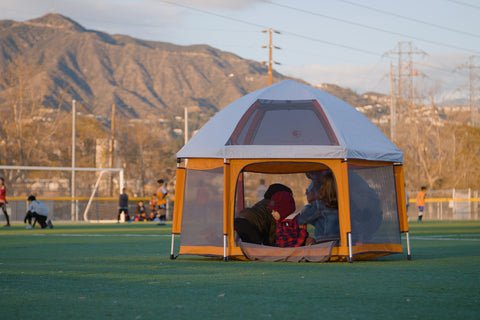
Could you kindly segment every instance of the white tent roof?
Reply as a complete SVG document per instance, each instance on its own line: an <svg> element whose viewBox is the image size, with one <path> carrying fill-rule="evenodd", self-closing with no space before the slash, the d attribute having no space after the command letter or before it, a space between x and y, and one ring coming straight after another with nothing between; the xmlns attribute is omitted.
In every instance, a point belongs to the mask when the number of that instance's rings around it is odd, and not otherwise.
<svg viewBox="0 0 480 320"><path fill-rule="evenodd" d="M286 80L246 95L230 104L209 120L177 154L177 158L221 158L228 159L267 158L313 158L360 159L397 162L403 162L403 152L399 149L367 118L346 102L320 90L304 85L292 80ZM231 142L231 137L236 135L237 125L242 128L247 113L251 113L256 102L274 112L279 105L283 113L276 112L280 117L264 117L264 121L270 121L270 126L262 131L256 127L248 131L247 135L273 135L271 144L267 138L258 138L257 142L249 144L243 143L236 144ZM296 108L306 101L316 101L322 110L314 114L321 114L333 139L333 143L323 143L326 141L310 142L316 139L317 134L311 135L322 125L316 125L311 116L299 118L295 116ZM285 144L280 144L282 137L289 141Z"/></svg>

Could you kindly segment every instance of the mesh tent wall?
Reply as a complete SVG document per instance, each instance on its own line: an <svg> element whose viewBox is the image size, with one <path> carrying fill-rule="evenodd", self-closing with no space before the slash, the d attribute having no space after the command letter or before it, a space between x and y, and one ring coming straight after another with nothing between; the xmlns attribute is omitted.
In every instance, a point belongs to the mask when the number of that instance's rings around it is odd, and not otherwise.
<svg viewBox="0 0 480 320"><path fill-rule="evenodd" d="M332 171L336 181L339 206L340 240L332 251L332 260L355 259L369 259L383 255L402 252L400 232L408 232L406 216L402 161L403 153L370 121L345 102L327 93L290 80L286 80L244 96L223 109L201 128L197 133L177 154L178 161L174 216L172 232L172 258L174 234L180 234L180 245L179 254L192 254L218 256L226 258L244 256L235 238L233 223L236 214L243 208L244 198L243 173L248 172L257 172L273 174L285 174L315 172L327 169Z"/></svg>

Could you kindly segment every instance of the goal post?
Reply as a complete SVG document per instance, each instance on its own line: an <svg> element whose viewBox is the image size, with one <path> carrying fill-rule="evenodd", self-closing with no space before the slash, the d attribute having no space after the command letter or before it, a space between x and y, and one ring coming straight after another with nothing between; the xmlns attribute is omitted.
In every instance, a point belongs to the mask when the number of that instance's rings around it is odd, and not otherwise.
<svg viewBox="0 0 480 320"><path fill-rule="evenodd" d="M120 194L125 185L124 178L124 168L101 168L79 167L57 167L35 166L20 166L0 165L0 170L36 171L47 171L70 172L72 176L72 181L70 190L71 194L70 197L61 197L63 201L69 199L71 204L71 220L76 222L79 221L78 203L79 197L76 196L76 186L75 172L93 172L98 173L98 177L89 197L87 205L83 213L83 219L85 222L89 222L88 216L88 212L94 199L101 181L101 180L105 173L109 173L118 174L118 189ZM7 184L7 191L9 187Z"/></svg>

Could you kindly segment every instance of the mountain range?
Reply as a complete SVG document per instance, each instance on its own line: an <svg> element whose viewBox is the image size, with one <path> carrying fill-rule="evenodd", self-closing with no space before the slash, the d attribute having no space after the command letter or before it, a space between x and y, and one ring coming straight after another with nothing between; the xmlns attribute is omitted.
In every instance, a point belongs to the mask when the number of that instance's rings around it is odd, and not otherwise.
<svg viewBox="0 0 480 320"><path fill-rule="evenodd" d="M69 18L59 14L50 13L41 17L21 22L10 20L0 20L0 109L8 103L14 93L27 88L29 93L23 95L36 98L34 103L46 108L70 110L73 98L80 103L85 112L109 118L114 104L117 114L126 118L159 118L177 115L186 107L193 107L216 112L241 96L268 85L267 67L259 62L244 59L232 53L222 51L206 45L181 46L163 42L146 41L123 35L111 35L103 32L87 29ZM331 92L354 105L370 102L352 91L332 85L324 85L321 89ZM274 71L273 76L274 82L290 78Z"/></svg>
<svg viewBox="0 0 480 320"><path fill-rule="evenodd" d="M77 100L87 112L108 117L113 103L119 115L132 118L157 117L175 114L177 110L192 106L216 110L223 107L247 93L268 85L267 67L255 61L243 59L237 55L219 50L206 45L181 46L163 42L144 41L123 35L110 35L103 32L88 30L69 18L59 14L49 13L39 18L21 22L6 20L0 21L0 102L5 103L8 99L8 93L12 88L11 78L28 78L30 90L41 96L42 106L49 108L70 109L72 99ZM274 71L275 82L288 78Z"/></svg>

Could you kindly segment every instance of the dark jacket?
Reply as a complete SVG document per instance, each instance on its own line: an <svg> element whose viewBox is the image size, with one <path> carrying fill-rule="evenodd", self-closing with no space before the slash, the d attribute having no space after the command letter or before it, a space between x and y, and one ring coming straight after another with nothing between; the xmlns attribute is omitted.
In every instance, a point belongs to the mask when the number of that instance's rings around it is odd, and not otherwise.
<svg viewBox="0 0 480 320"><path fill-rule="evenodd" d="M263 199L258 202L250 208L245 208L238 214L237 218L242 218L248 220L252 224L257 227L263 244L270 246L275 246L276 230L276 222L271 213L272 211L266 207L270 204L270 199Z"/></svg>

